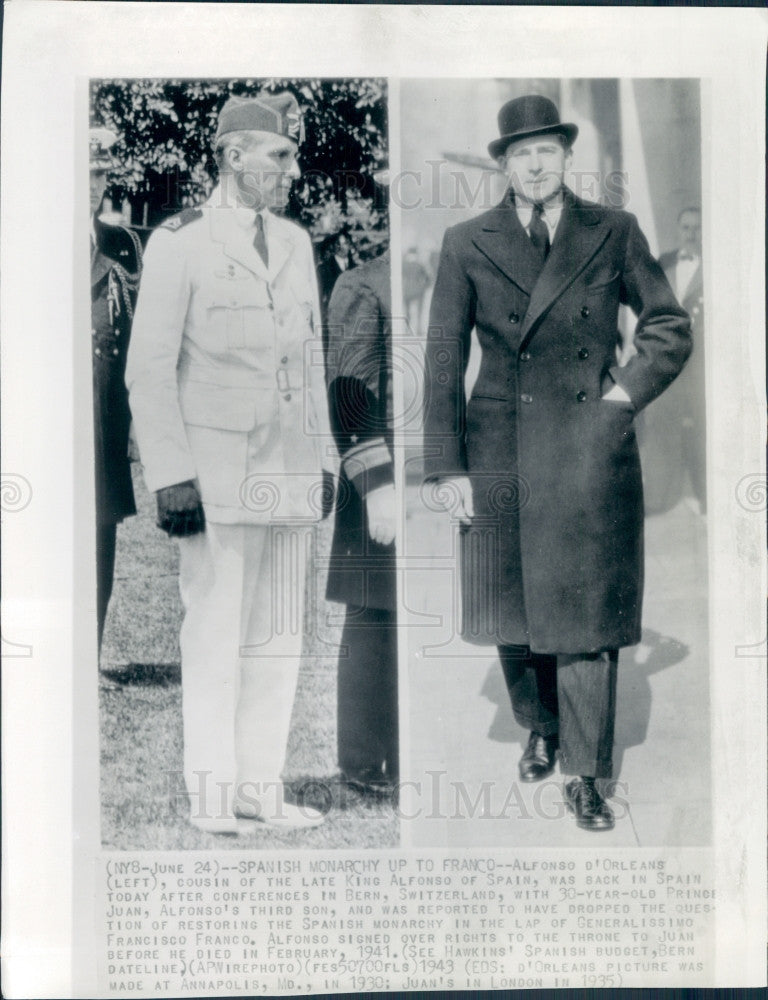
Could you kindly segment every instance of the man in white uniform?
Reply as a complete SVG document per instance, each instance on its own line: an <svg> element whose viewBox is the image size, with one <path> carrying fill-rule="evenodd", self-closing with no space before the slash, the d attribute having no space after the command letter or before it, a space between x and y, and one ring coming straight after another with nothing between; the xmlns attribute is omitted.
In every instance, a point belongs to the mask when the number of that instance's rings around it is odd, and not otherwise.
<svg viewBox="0 0 768 1000"><path fill-rule="evenodd" d="M318 812L285 802L281 780L301 654L306 555L313 523L320 518L323 468L333 471L332 447L325 392L317 289L310 239L303 229L269 211L286 205L291 184L301 174L296 161L302 124L295 97L287 93L229 100L221 110L214 148L221 181L205 204L170 219L149 239L126 376L147 488L157 494L158 526L180 539L180 591L186 612L181 633L185 777L193 824L208 831L237 833L247 818L279 826L306 826L323 820Z"/></svg>

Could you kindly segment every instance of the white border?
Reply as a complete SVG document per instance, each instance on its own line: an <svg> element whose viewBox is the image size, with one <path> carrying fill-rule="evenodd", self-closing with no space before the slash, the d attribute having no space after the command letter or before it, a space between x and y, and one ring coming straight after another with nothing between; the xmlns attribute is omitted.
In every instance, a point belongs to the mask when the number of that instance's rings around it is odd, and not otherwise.
<svg viewBox="0 0 768 1000"><path fill-rule="evenodd" d="M75 607L84 597L74 591L74 455L80 452L73 431L73 348L76 318L83 306L73 298L73 192L84 180L75 174L74 135L83 78L98 76L438 76L611 77L678 76L710 79L710 117L704 120L706 238L712 252L707 283L707 322L718 349L716 374L708 386L714 485L710 511L712 603L711 619L714 804L719 907L715 986L758 985L765 982L765 616L764 511L748 511L735 497L745 476L764 476L764 87L766 15L751 9L318 6L16 2L5 7L2 109L2 346L4 475L22 475L33 491L26 507L15 510L3 484L4 525L3 830L3 993L10 996L70 996L73 900L88 906L91 890L73 883L72 733L93 722L95 692L77 692L77 716L71 710Z"/></svg>

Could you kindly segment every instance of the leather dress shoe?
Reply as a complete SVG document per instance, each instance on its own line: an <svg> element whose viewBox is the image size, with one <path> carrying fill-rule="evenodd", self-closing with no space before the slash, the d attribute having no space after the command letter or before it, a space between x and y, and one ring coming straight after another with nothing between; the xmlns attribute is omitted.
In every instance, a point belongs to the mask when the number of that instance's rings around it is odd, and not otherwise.
<svg viewBox="0 0 768 1000"><path fill-rule="evenodd" d="M386 798L392 796L398 786L396 780L385 775L382 770L373 768L366 771L350 772L341 772L341 781L360 795L375 798Z"/></svg>
<svg viewBox="0 0 768 1000"><path fill-rule="evenodd" d="M565 784L565 801L566 805L576 818L577 825L583 829L592 831L611 830L615 824L614 814L597 789L594 777L576 777Z"/></svg>
<svg viewBox="0 0 768 1000"><path fill-rule="evenodd" d="M534 782L539 781L551 774L555 766L556 753L558 746L558 735L547 736L531 731L527 746L519 762L519 774L522 782Z"/></svg>

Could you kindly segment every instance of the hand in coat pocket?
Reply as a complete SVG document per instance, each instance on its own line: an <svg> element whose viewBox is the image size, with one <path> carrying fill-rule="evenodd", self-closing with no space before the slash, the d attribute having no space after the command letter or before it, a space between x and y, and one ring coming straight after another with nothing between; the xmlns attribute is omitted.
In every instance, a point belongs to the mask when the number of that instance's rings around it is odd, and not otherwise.
<svg viewBox="0 0 768 1000"><path fill-rule="evenodd" d="M447 477L440 482L448 488L452 500L451 511L452 516L458 519L462 525L469 525L474 515L472 488L469 477Z"/></svg>

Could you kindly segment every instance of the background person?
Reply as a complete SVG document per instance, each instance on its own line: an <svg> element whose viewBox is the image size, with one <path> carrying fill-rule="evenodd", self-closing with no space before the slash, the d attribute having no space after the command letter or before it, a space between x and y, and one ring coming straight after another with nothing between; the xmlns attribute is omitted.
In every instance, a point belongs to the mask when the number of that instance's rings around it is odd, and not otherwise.
<svg viewBox="0 0 768 1000"><path fill-rule="evenodd" d="M339 766L346 780L363 791L390 792L399 779L396 621L395 538L396 503L394 490L391 327L390 256L388 250L379 257L343 274L336 283L329 305L327 373L331 422L342 462L326 598L347 605L338 663L337 700L337 741Z"/></svg>
<svg viewBox="0 0 768 1000"><path fill-rule="evenodd" d="M106 128L91 128L90 133L90 222L91 326L93 387L96 508L97 608L98 647L100 652L106 617L113 586L117 525L136 511L128 450L131 419L124 376L134 308L141 271L142 252L139 238L127 227L102 221L99 217L112 161L110 151L118 137Z"/></svg>
<svg viewBox="0 0 768 1000"><path fill-rule="evenodd" d="M686 494L698 513L706 514L706 421L705 398L705 337L701 232L701 214L698 206L682 209L678 217L679 248L662 255L659 261L680 304L691 315L693 351L690 361L680 376L654 407L644 414L640 442L643 465L645 502L647 513L660 513L670 509Z"/></svg>

